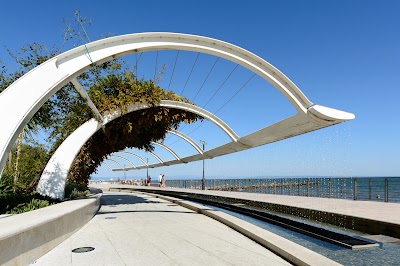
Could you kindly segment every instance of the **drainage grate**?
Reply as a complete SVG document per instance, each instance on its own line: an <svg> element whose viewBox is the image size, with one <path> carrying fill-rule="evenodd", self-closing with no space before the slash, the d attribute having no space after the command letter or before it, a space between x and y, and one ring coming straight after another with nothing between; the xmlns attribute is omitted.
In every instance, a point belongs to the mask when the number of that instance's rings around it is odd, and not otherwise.
<svg viewBox="0 0 400 266"><path fill-rule="evenodd" d="M116 219L116 217L105 217L105 219Z"/></svg>
<svg viewBox="0 0 400 266"><path fill-rule="evenodd" d="M96 248L92 247L79 247L81 248L76 248L72 250L72 252L77 253L83 253L92 251Z"/></svg>
<svg viewBox="0 0 400 266"><path fill-rule="evenodd" d="M179 205L173 204L169 204L166 206L177 206Z"/></svg>

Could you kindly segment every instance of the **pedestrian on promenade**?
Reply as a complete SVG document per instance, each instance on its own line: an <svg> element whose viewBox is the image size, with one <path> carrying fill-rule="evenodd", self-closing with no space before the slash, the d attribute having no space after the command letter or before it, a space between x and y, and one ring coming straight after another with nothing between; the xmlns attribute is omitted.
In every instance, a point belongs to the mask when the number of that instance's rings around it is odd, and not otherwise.
<svg viewBox="0 0 400 266"><path fill-rule="evenodd" d="M162 187L162 176L164 175L160 174L158 178L159 187Z"/></svg>
<svg viewBox="0 0 400 266"><path fill-rule="evenodd" d="M164 174L162 174L161 183L161 187L165 188L166 179Z"/></svg>
<svg viewBox="0 0 400 266"><path fill-rule="evenodd" d="M147 186L150 186L151 182L151 178L149 175L147 178Z"/></svg>

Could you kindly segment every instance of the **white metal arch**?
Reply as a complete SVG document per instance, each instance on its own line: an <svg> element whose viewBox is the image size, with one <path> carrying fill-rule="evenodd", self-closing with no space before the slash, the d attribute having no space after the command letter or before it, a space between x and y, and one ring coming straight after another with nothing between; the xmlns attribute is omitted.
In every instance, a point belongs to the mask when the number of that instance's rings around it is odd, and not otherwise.
<svg viewBox="0 0 400 266"><path fill-rule="evenodd" d="M101 163L103 164L107 167L112 171L116 170L113 168L108 164L104 161Z"/></svg>
<svg viewBox="0 0 400 266"><path fill-rule="evenodd" d="M164 163L164 161L156 154L150 151L145 151L145 152L150 154L157 159L160 163L162 166Z"/></svg>
<svg viewBox="0 0 400 266"><path fill-rule="evenodd" d="M105 159L113 162L118 165L121 169L125 169L125 167L115 160L109 158Z"/></svg>
<svg viewBox="0 0 400 266"><path fill-rule="evenodd" d="M2 172L7 156L21 131L34 114L54 93L86 70L90 69L93 63L100 63L108 61L113 58L122 56L131 53L155 50L174 49L206 53L224 58L241 65L265 79L281 92L301 114L311 113L310 117L316 122L326 126L326 122L333 124L353 119L355 115L337 110L322 108L316 108L297 87L297 86L276 68L261 58L240 47L218 40L206 37L176 33L139 33L108 38L93 42L68 51L49 60L30 71L15 82L0 94L0 114L7 114L0 117L2 128L0 132L0 168ZM91 58L86 54L88 50Z"/></svg>
<svg viewBox="0 0 400 266"><path fill-rule="evenodd" d="M188 142L188 143L194 147L199 154L203 154L203 151L197 143L195 142L189 137L181 132L174 130L168 130L168 132L177 136ZM120 153L127 154L134 156L139 159L144 163L144 165L148 166L147 162L141 157L136 154L130 152L124 151L116 152L116 153ZM179 160L180 160L179 156L175 153L174 157ZM123 169L121 169L110 169L113 171L119 171ZM132 168L127 168L128 170L132 170ZM114 156L115 152L111 155ZM160 144L158 143L154 142L156 144ZM136 168L133 169L137 169L137 166Z"/></svg>
<svg viewBox="0 0 400 266"><path fill-rule="evenodd" d="M121 154L122 153L131 155L137 158L143 162L145 166L148 166L148 163L141 157L136 154L130 152L124 151L118 151L120 152L116 152L112 154L119 153Z"/></svg>
<svg viewBox="0 0 400 266"><path fill-rule="evenodd" d="M114 113L104 115L102 123L94 119L90 119L73 132L59 147L53 154L45 168L39 182L37 190L40 194L47 195L57 198L64 198L64 187L71 164L81 148L91 136L99 130L104 125L121 116L121 112L117 109ZM200 116L211 117L213 121L218 121L218 124L229 136L228 131L232 135L237 135L223 121L216 116L198 107L188 103L171 101L167 100L162 100L159 105L163 107L175 108L194 112L200 115ZM147 165L144 167L139 166L135 168L124 168L129 170L134 169L141 169L149 167L157 167L165 165L170 165L170 162L166 163L160 157L153 153L146 151L156 158L159 163L151 166ZM147 104L140 103L128 105L126 112L127 113L149 108ZM210 158L206 156L200 158ZM180 160L176 160L176 162L181 162ZM53 185L57 183L57 187Z"/></svg>
<svg viewBox="0 0 400 266"><path fill-rule="evenodd" d="M161 143L156 142L152 142L152 143L161 147L165 149L169 152L178 160L180 160L180 157L169 147Z"/></svg>
<svg viewBox="0 0 400 266"><path fill-rule="evenodd" d="M177 136L185 140L186 141L196 149L199 154L203 154L203 151L199 145L189 137L181 132L173 130L169 130L168 132Z"/></svg>
<svg viewBox="0 0 400 266"><path fill-rule="evenodd" d="M132 162L126 158L125 157L113 154L113 155L110 156L121 158L119 159L121 159L128 162L128 163L132 165L133 168L137 168L137 166ZM126 168L128 167L124 167L124 169Z"/></svg>

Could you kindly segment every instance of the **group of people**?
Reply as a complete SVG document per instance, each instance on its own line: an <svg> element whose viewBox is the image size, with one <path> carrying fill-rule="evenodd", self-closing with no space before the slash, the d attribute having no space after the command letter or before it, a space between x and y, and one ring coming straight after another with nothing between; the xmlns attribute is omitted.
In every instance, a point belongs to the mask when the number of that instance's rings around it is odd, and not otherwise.
<svg viewBox="0 0 400 266"><path fill-rule="evenodd" d="M160 174L158 178L158 186L161 188L165 188L166 179L164 174ZM145 180L145 186L150 186L151 182L151 178L152 177L148 176L147 177Z"/></svg>
<svg viewBox="0 0 400 266"><path fill-rule="evenodd" d="M165 188L165 180L166 182L165 176L164 174L160 174L158 180L160 189L161 188Z"/></svg>
<svg viewBox="0 0 400 266"><path fill-rule="evenodd" d="M127 179L122 180L119 178L116 180L114 180L108 181L112 184L123 184L141 186L151 186L151 177L149 176L146 177L148 178L143 179L139 182L140 181L136 179L132 180L125 180ZM161 188L165 188L166 184L166 179L164 174L160 174L158 178L158 186ZM89 181L92 182L100 183L103 181L101 180L97 181Z"/></svg>

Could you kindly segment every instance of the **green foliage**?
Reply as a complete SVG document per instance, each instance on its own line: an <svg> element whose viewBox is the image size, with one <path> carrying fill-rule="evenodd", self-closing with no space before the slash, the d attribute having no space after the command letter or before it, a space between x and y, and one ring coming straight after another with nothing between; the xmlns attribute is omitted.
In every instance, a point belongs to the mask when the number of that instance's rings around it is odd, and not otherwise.
<svg viewBox="0 0 400 266"><path fill-rule="evenodd" d="M21 213L17 209L19 210L26 209L25 204L30 203L32 204L27 205L29 211L35 208L44 207L56 203L60 201L46 196L43 196L35 192L31 193L21 192L22 191L14 192L12 187L8 185L4 185L4 181L3 180L1 185L0 183L0 214L9 213ZM43 202L47 202L46 206L45 203Z"/></svg>
<svg viewBox="0 0 400 266"><path fill-rule="evenodd" d="M181 122L191 123L200 117L187 111L157 107L158 103L163 99L188 102L188 100L180 97L174 93L165 91L153 83L160 81L166 66L162 67L157 73L154 81L138 80L125 61L120 59L115 59L98 65L93 64L91 69L81 74L78 79L102 114L111 113L117 109L125 113L129 105L133 103L147 103L152 108L127 114L109 123L103 130L96 133L81 150L74 162L69 173L69 180L86 187L90 175L95 172L100 163L111 153L128 147L149 150L153 150L152 141L164 140L167 130L176 129ZM24 144L18 146L21 147L20 158L10 160L10 165L16 165L17 172L13 172L12 166L4 170L2 178L12 182L12 177L17 176L14 180L18 180L18 187L27 191L32 191L44 168L46 162L51 155L67 137L81 125L94 116L85 102L76 91L72 84L67 84L54 95L50 97L29 122L28 129L34 132L45 130L49 136L48 141L51 147L49 152L38 144L32 145ZM90 41L83 24L91 24L91 21L75 12L73 20L62 19L65 27L62 46L49 49L46 45L35 42L31 44L23 46L17 51L7 50L8 54L18 65L19 69L13 70L7 67L0 60L0 92L28 71L62 52L68 43L70 48ZM75 188L67 192L72 194Z"/></svg>
<svg viewBox="0 0 400 266"><path fill-rule="evenodd" d="M46 147L44 145L36 143L26 143L21 145L21 153L19 162L18 173L18 183L16 184L17 190L32 192L34 189L49 158L49 154ZM13 166L17 157L16 156L16 148L15 146L11 152L13 156L11 158L11 162L7 162L2 175L2 181L7 182L8 186L13 184L13 177L15 174L15 169Z"/></svg>
<svg viewBox="0 0 400 266"><path fill-rule="evenodd" d="M11 214L18 214L34 210L49 206L50 205L52 205L48 202L50 201L38 199L33 198L30 202L18 204L18 205L6 213Z"/></svg>
<svg viewBox="0 0 400 266"><path fill-rule="evenodd" d="M86 184L84 183L79 183L75 182L67 181L64 192L64 198L67 199L73 199L78 197L85 196L89 195L90 192L89 191Z"/></svg>
<svg viewBox="0 0 400 266"><path fill-rule="evenodd" d="M89 195L90 194L89 190L84 191L80 191L76 189L74 189L71 193L71 195L69 197L70 200L76 199L81 197L85 197Z"/></svg>
<svg viewBox="0 0 400 266"><path fill-rule="evenodd" d="M89 177L109 154L127 148L133 148L144 149L150 151L154 149L151 141L159 141L164 139L167 131L171 129L177 129L181 122L190 123L200 118L197 115L183 110L154 107L162 100L172 100L189 102L172 92L168 92L157 86L151 81L138 80L131 71L119 74L111 74L98 80L89 90L90 95L100 112L104 114L108 112L111 113L118 109L125 113L129 105L133 103L147 103L151 108L133 112L124 115L107 124L104 129L99 131L91 137L81 150L73 163L68 176L68 180L83 184L87 184Z"/></svg>
<svg viewBox="0 0 400 266"><path fill-rule="evenodd" d="M8 177L10 176L5 175L1 180L0 178L0 195L4 194L11 193L13 192L12 179Z"/></svg>

